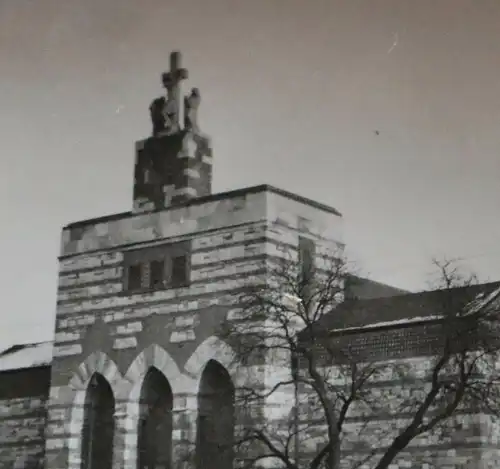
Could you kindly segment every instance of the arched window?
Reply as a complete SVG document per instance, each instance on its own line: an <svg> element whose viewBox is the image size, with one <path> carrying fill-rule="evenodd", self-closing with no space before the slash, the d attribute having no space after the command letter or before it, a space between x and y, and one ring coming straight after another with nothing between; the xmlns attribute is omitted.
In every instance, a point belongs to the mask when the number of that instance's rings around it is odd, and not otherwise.
<svg viewBox="0 0 500 469"><path fill-rule="evenodd" d="M84 415L82 435L81 458L81 465L82 469L112 469L113 450L114 424L115 400L110 385L102 375L95 373L91 379L87 390L84 407Z"/></svg>
<svg viewBox="0 0 500 469"><path fill-rule="evenodd" d="M233 445L234 439L235 413L234 406L234 386L226 369L216 361L210 360L207 364L202 374L198 396L197 446L196 451L198 469L233 469L234 451Z"/></svg>
<svg viewBox="0 0 500 469"><path fill-rule="evenodd" d="M157 468L170 469L172 465L172 417L173 397L170 385L164 375L155 368L150 368L147 373L141 389L140 400L140 411L138 431L137 469L153 469Z"/></svg>

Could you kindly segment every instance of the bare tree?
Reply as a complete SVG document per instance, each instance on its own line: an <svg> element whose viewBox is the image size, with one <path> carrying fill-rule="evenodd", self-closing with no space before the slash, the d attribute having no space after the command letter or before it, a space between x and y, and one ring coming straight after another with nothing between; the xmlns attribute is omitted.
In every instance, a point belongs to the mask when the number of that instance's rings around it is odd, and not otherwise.
<svg viewBox="0 0 500 469"><path fill-rule="evenodd" d="M247 467L257 467L267 459L273 459L289 469L339 468L341 462L348 467L365 467L385 469L415 440L424 435L432 435L439 443L462 413L498 413L500 401L498 381L499 324L495 300L500 291L478 285L473 276L462 276L453 262L436 262L439 274L440 288L423 294L410 294L382 300L357 300L346 297L346 280L353 274L342 252L317 255L315 262L299 259L289 252L269 260L266 282L244 289L240 299L240 311L223 325L221 334L236 352L237 360L249 370L259 370L260 378L242 387L237 393L238 407L253 414L238 433L236 444ZM367 316L372 304L385 308L395 307L397 314L390 320ZM393 424L379 424L401 415ZM346 459L345 454L356 455Z"/></svg>

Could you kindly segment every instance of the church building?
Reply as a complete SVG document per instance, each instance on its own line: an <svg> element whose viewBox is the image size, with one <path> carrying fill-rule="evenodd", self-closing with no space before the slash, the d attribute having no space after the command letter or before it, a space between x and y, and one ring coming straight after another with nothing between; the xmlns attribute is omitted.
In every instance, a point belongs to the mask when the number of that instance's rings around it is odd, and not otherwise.
<svg viewBox="0 0 500 469"><path fill-rule="evenodd" d="M161 77L167 93L151 103L152 136L136 142L132 211L73 223L63 227L60 248L55 333L53 342L15 346L0 353L0 468L94 469L168 469L176 467L195 467L201 469L231 469L237 462L232 451L219 451L221 442L231 439L241 422L232 403L245 367L236 364L233 351L217 334L217 327L233 314L238 291L266 272L266 257L276 254L283 246L296 251L310 244L300 242L306 238L321 249L342 247L342 216L336 209L266 184L212 195L213 156L210 138L203 133L196 117L202 94L195 87L184 97L180 85L189 75L182 66L179 52L170 55L170 70ZM356 298L392 297L406 292L353 276L349 291Z"/></svg>

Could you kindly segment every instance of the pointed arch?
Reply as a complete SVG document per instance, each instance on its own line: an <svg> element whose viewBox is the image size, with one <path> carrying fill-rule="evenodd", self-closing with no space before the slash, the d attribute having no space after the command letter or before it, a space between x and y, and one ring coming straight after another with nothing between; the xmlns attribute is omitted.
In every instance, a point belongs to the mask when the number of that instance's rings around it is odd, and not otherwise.
<svg viewBox="0 0 500 469"><path fill-rule="evenodd" d="M87 356L87 357L79 366L69 382L69 387L77 391L86 390L89 382L94 373L98 373L104 377L111 387L115 395L121 383L122 377L116 364L104 353L100 351L96 351Z"/></svg>
<svg viewBox="0 0 500 469"><path fill-rule="evenodd" d="M185 364L185 371L196 380L196 389L199 389L202 373L210 360L216 361L227 370L232 379L235 384L239 382L239 377L237 373L237 367L236 356L232 348L222 340L215 336L211 336L204 341L199 345Z"/></svg>
<svg viewBox="0 0 500 469"><path fill-rule="evenodd" d="M166 377L156 367L150 367L145 376L141 387L138 425L137 430L137 469L153 469L157 467L172 468L173 395L171 387Z"/></svg>
<svg viewBox="0 0 500 469"><path fill-rule="evenodd" d="M126 418L125 427L127 431L124 436L124 444L127 454L127 467L135 467L140 459L140 452L138 453L138 443L140 444L138 432L140 425L144 425L144 408L140 402L144 403L144 388L149 379L148 374L154 373L156 385L160 380L159 375L168 382L172 396L187 392L195 386L194 380L182 374L175 361L166 350L156 344L152 344L143 350L134 360L125 374L124 379L128 384L128 393L125 397L127 401Z"/></svg>
<svg viewBox="0 0 500 469"><path fill-rule="evenodd" d="M102 374L98 373L94 373L89 381L84 402L83 421L81 436L81 452L80 456L82 469L111 469L113 466L113 456L115 424L114 420L115 406L115 399L110 384Z"/></svg>
<svg viewBox="0 0 500 469"><path fill-rule="evenodd" d="M101 377L107 384L113 396L113 401L119 390L122 378L117 366L104 352L96 351L89 355L77 368L69 382L68 388L73 394L73 401L70 420L68 446L68 461L80 461L82 454L82 441L85 419L85 413L88 390L92 378L97 375ZM100 389L104 390L104 386Z"/></svg>
<svg viewBox="0 0 500 469"><path fill-rule="evenodd" d="M198 469L232 469L234 462L235 403L235 387L227 369L218 361L210 359L202 371L197 399L198 405L196 447L196 465Z"/></svg>
<svg viewBox="0 0 500 469"><path fill-rule="evenodd" d="M189 389L192 383L186 383L186 378L181 372L175 361L168 352L157 344L152 344L143 350L135 359L129 367L125 374L124 379L132 384L130 392L129 399L138 401L142 383L149 369L153 367L162 373L168 381L174 392L182 392Z"/></svg>

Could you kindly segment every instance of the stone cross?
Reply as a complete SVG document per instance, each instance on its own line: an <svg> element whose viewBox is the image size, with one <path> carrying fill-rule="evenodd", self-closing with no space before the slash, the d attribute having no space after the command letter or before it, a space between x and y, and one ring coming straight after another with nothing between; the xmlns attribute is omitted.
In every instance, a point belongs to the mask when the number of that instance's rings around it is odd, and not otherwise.
<svg viewBox="0 0 500 469"><path fill-rule="evenodd" d="M181 56L180 52L175 51L170 54L170 71L166 72L162 74L162 82L167 91L167 111L169 120L171 125L178 126L180 119L180 113L181 109L180 100L181 93L180 86L181 81L188 78L188 70L181 67Z"/></svg>

